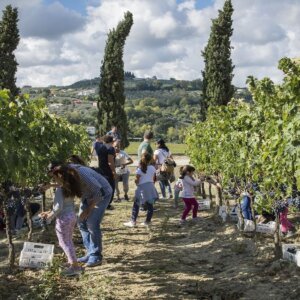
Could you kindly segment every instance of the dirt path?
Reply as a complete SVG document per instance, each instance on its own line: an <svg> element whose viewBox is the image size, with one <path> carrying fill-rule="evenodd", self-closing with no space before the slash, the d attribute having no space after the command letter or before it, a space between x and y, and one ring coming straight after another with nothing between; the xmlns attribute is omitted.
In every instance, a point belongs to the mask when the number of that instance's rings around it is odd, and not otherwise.
<svg viewBox="0 0 300 300"><path fill-rule="evenodd" d="M4 238L0 236L0 300L21 299L82 299L86 300L107 299L208 299L217 300L254 299L300 299L299 269L288 262L274 261L272 239L259 235L255 241L240 234L233 223L223 223L213 217L212 211L200 212L200 220L196 223L190 222L181 228L178 224L183 205L176 211L171 200L161 200L156 204L157 210L153 218L153 224L150 229L140 226L133 228L125 228L122 224L130 218L132 202L115 203L115 211L107 211L102 225L103 229L104 259L103 265L86 271L80 278L68 279L60 278L56 264L50 271L18 271L11 275L5 274L4 260L7 253ZM35 241L58 244L52 227L46 234L36 230L34 236ZM78 231L76 231L75 238L78 254L82 254L83 250ZM21 248L24 236L17 240L17 253ZM56 247L56 258L63 261L61 251ZM146 215L141 211L138 222L142 222Z"/></svg>

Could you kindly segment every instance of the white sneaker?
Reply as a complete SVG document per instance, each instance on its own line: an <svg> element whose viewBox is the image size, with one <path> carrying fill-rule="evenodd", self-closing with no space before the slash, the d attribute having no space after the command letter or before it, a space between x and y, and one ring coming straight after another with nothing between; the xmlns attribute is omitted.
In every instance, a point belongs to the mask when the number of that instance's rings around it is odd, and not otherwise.
<svg viewBox="0 0 300 300"><path fill-rule="evenodd" d="M150 222L144 221L146 222L142 222L141 225L142 226L149 227L151 224L151 222Z"/></svg>
<svg viewBox="0 0 300 300"><path fill-rule="evenodd" d="M185 220L181 219L179 223L180 225L184 225L188 222Z"/></svg>
<svg viewBox="0 0 300 300"><path fill-rule="evenodd" d="M136 227L136 222L130 221L128 222L123 223L123 225L127 227L132 227L130 228L135 227Z"/></svg>

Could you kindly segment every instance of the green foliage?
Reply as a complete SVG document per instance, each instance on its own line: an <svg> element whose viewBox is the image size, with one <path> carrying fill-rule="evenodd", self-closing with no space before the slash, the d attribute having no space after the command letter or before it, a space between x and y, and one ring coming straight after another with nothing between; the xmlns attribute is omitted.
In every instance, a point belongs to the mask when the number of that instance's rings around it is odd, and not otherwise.
<svg viewBox="0 0 300 300"><path fill-rule="evenodd" d="M232 24L232 17L233 9L231 0L226 0L222 11L220 9L218 17L212 21L211 31L207 46L205 48L202 54L204 58L205 68L202 73L203 77L203 91L204 101L201 102L202 108L202 117L204 116L208 106L213 105L225 105L232 99L234 92L234 88L232 84L233 73L234 66L232 65L231 54L231 44L230 39L233 33Z"/></svg>
<svg viewBox="0 0 300 300"><path fill-rule="evenodd" d="M76 153L87 159L89 154L90 142L84 128L70 124L66 121L49 113L43 100L31 100L26 96L10 100L8 90L0 90L0 116L1 120L0 137L0 163L1 167L0 174L0 182L10 180L17 185L24 187L37 184L46 179L46 168L51 160L60 160L64 161L70 154Z"/></svg>
<svg viewBox="0 0 300 300"><path fill-rule="evenodd" d="M113 125L118 127L122 137L122 146L124 147L128 145L127 134L128 131L127 116L124 110L125 101L124 86L124 71L123 52L126 39L133 24L133 15L128 11L124 16L124 20L119 23L116 28L109 32L105 50L104 59L101 68L98 106L99 112L98 116L99 132L103 136L106 132L110 130Z"/></svg>
<svg viewBox="0 0 300 300"><path fill-rule="evenodd" d="M19 92L19 90L16 86L16 80L15 76L17 69L18 64L15 58L14 52L18 45L20 39L19 35L19 31L17 26L18 20L18 12L17 8L12 8L12 6L8 5L3 12L2 20L0 22L0 89L9 89L12 96L16 96Z"/></svg>
<svg viewBox="0 0 300 300"><path fill-rule="evenodd" d="M261 207L270 208L274 199L282 197L282 191L278 188L281 183L286 185L290 194L294 184L300 188L300 118L299 110L300 104L300 66L294 63L290 59L284 58L279 62L279 67L285 75L282 85L276 85L268 78L259 80L249 77L248 82L254 103L250 104L239 101L232 101L227 106L209 107L206 121L197 123L191 128L187 137L188 151L192 162L199 170L209 174L216 172L221 172L224 185L230 184L232 179L238 179L247 182L258 182L262 192L268 197L259 201ZM275 195L272 199L268 196L272 190Z"/></svg>

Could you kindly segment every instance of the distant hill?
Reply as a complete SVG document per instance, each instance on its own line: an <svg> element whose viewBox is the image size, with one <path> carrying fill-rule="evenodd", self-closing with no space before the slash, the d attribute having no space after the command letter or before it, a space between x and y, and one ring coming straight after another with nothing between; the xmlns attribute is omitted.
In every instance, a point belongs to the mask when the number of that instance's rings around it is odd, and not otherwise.
<svg viewBox="0 0 300 300"><path fill-rule="evenodd" d="M177 80L173 78L167 79L169 80L163 79L158 79L155 77L152 78L131 78L125 79L125 90L132 91L138 91L136 90L143 91L147 90L150 91L161 90L165 90L169 91L177 88L182 89L189 91L202 90L202 81L199 79L189 81L187 80ZM95 88L98 87L100 79L99 77L95 77L97 78L81 80L70 85L64 88L82 89Z"/></svg>
<svg viewBox="0 0 300 300"><path fill-rule="evenodd" d="M99 81L100 79L101 78L97 77L93 79L87 79L81 80L70 85L65 88L72 88L76 89L83 88L97 87L99 85Z"/></svg>
<svg viewBox="0 0 300 300"><path fill-rule="evenodd" d="M174 78L167 79L147 78L135 78L133 73L127 72L125 82L125 93L126 97L125 110L127 114L129 126L129 137L134 138L141 138L146 129L152 128L155 138L163 138L169 142L182 142L185 137L186 128L194 121L198 120L201 113L200 109L202 98L202 82L200 79L194 80L177 80ZM33 88L29 86L22 87L22 92L29 94L33 98L45 98L50 111L66 118L72 123L79 124L83 124L87 126L96 126L98 111L97 106L99 82L101 78L97 78L81 80L68 86L50 86L46 88ZM247 101L251 101L251 95L247 89L243 88L236 88L235 98L241 98Z"/></svg>

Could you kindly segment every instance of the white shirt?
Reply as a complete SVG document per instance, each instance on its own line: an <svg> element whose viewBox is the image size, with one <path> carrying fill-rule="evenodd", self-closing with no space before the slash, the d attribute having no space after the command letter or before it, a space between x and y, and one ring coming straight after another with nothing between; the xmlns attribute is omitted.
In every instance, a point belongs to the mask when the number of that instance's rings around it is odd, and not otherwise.
<svg viewBox="0 0 300 300"><path fill-rule="evenodd" d="M119 153L116 153L115 161L115 165L117 169L118 168L127 163L130 158L128 154L124 151L122 150L121 149ZM126 167L122 169L122 173L125 174L129 172L129 170L127 166L124 166Z"/></svg>
<svg viewBox="0 0 300 300"><path fill-rule="evenodd" d="M195 186L199 186L201 183L201 181L196 179L194 181L190 176L186 175L182 180L183 187L182 196L184 198L194 198L194 188Z"/></svg>
<svg viewBox="0 0 300 300"><path fill-rule="evenodd" d="M156 170L154 166L150 165L147 168L147 172L145 173L139 168L137 168L136 173L138 175L140 175L139 184L137 185L140 185L149 182L153 182L153 178L156 172Z"/></svg>
<svg viewBox="0 0 300 300"><path fill-rule="evenodd" d="M169 150L169 152L164 149L158 149L154 151L154 155L158 156L157 157L156 163L157 165L161 165L165 163L164 162L167 158L171 156L171 152Z"/></svg>

